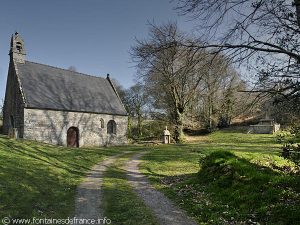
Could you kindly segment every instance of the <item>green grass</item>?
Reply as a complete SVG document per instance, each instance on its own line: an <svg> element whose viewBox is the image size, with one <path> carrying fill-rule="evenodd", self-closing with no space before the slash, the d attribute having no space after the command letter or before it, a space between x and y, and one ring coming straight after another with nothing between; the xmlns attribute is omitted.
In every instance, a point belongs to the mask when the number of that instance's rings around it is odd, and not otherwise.
<svg viewBox="0 0 300 225"><path fill-rule="evenodd" d="M275 143L273 135L244 134L238 131L225 130L216 132L210 135L200 138L201 142L193 144L161 146L144 156L141 168L147 175L155 187L163 192L183 208L201 224L250 224L255 221L264 224L299 224L300 218L300 177L296 174L298 170L295 164L280 157L279 145Z"/></svg>
<svg viewBox="0 0 300 225"><path fill-rule="evenodd" d="M66 218L72 214L74 209L74 200L76 187L89 169L95 164L109 156L117 154L122 151L125 147L95 148L68 148L43 144L31 141L19 140L11 140L4 136L0 136L0 218L7 216L14 218L29 218L33 217L48 218Z"/></svg>
<svg viewBox="0 0 300 225"><path fill-rule="evenodd" d="M140 198L136 196L126 179L126 174L122 167L124 166L124 162L129 161L130 155L125 156L121 157L111 166L108 169L105 173L105 177L103 181L103 207L105 214L107 218L111 219L113 225L122 225L120 224L133 225L139 224L148 225L154 225L158 224L152 214L150 210L145 206L143 202Z"/></svg>
<svg viewBox="0 0 300 225"><path fill-rule="evenodd" d="M194 144L172 145L163 145L152 147L142 147L150 152L144 156L141 168L156 188L162 191L181 207L202 224L249 224L256 222L263 224L299 224L300 218L300 180L298 168L292 162L280 157L280 145L276 144L272 135L264 135L246 134L240 131L226 130L216 132L210 135L193 138ZM131 146L102 148L66 148L22 140L12 140L0 135L0 218L7 216L14 218L48 217L57 218L65 218L72 214L74 209L74 200L76 187L91 167L105 158L129 150L138 151L142 148ZM117 160L115 164L108 168L104 180L104 205L105 215L112 220L113 224L157 224L150 211L136 195L127 182L122 166L129 156L129 154Z"/></svg>

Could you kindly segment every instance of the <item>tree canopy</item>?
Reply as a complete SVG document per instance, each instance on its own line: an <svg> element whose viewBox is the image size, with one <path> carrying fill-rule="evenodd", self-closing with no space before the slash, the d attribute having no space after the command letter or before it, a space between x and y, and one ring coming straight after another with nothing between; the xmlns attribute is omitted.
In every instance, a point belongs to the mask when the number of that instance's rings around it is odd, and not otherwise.
<svg viewBox="0 0 300 225"><path fill-rule="evenodd" d="M193 46L191 43L190 47L209 48L216 52L221 52L232 59L235 62L248 62L256 74L257 81L255 91L271 93L272 94L282 96L289 99L294 98L299 98L299 92L300 88L299 81L300 43L300 1L282 0L212 0L177 0L178 5L177 9L181 14L190 15L195 19L199 19L200 38L202 42L202 46Z"/></svg>

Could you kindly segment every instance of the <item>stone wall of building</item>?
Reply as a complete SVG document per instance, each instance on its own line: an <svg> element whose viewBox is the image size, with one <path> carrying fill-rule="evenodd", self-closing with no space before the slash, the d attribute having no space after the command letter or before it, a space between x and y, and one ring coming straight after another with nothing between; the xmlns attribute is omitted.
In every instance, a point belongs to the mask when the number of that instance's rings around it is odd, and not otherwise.
<svg viewBox="0 0 300 225"><path fill-rule="evenodd" d="M272 134L273 132L273 125L250 125L250 128L249 133L262 134Z"/></svg>
<svg viewBox="0 0 300 225"><path fill-rule="evenodd" d="M258 124L254 125L250 125L249 133L264 134L271 134L276 132L280 130L280 124L275 123L274 119L261 119Z"/></svg>
<svg viewBox="0 0 300 225"><path fill-rule="evenodd" d="M128 120L127 116L123 116L99 114L75 112L58 111L50 110L32 109L24 108L24 139L36 140L47 143L67 146L67 132L70 127L76 127L79 131L79 147L84 146L121 145L127 143L127 124ZM107 124L110 120L114 120L116 123L116 134L107 134Z"/></svg>
<svg viewBox="0 0 300 225"><path fill-rule="evenodd" d="M16 72L14 64L12 59L10 62L7 80L5 98L4 102L3 115L3 132L4 134L8 134L10 129L15 128L17 129L18 137L22 138L23 137L24 117L24 103L22 95L20 86L19 85L19 80Z"/></svg>

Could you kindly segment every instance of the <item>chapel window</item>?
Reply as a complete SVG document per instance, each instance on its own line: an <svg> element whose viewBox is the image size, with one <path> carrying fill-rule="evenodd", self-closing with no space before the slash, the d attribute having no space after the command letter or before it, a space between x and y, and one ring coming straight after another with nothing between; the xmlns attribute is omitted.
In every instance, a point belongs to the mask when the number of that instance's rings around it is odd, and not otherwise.
<svg viewBox="0 0 300 225"><path fill-rule="evenodd" d="M107 124L107 133L110 134L116 134L116 122L114 120L110 120Z"/></svg>
<svg viewBox="0 0 300 225"><path fill-rule="evenodd" d="M104 121L101 117L100 122L101 129L102 128L104 128Z"/></svg>

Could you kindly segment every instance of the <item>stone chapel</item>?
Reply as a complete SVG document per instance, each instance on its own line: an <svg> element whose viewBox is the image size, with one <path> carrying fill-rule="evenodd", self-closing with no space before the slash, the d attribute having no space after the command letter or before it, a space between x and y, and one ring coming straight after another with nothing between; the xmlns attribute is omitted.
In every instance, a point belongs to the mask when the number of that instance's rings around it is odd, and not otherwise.
<svg viewBox="0 0 300 225"><path fill-rule="evenodd" d="M107 78L92 76L73 71L33 62L27 61L23 40L17 32L11 38L10 50L9 54L10 58L4 103L3 112L3 133L19 138L39 141L47 143L72 147L114 145L119 145L127 143L127 113L115 88L108 75Z"/></svg>

